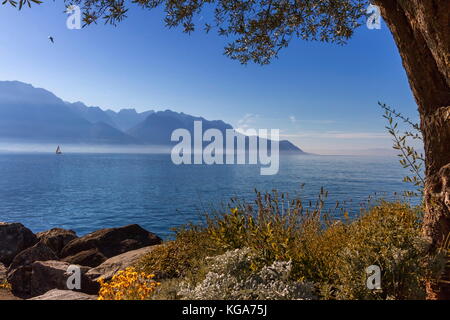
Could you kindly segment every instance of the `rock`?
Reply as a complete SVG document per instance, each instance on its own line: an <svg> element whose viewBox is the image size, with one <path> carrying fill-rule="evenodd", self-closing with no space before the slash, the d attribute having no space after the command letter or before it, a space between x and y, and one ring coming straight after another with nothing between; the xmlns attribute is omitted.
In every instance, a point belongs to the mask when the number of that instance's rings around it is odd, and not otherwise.
<svg viewBox="0 0 450 320"><path fill-rule="evenodd" d="M0 222L0 262L6 266L10 266L9 265L16 255L25 249L32 246L38 242L37 238L30 230L19 223L8 223Z"/></svg>
<svg viewBox="0 0 450 320"><path fill-rule="evenodd" d="M32 270L31 265L36 261L41 260L41 261L58 259L56 255L51 249L41 242L39 242L32 247L26 249L17 255L11 263L8 269L8 275L7 279L11 286L11 289L14 294L20 297L27 297L31 294L30 290L31 272Z"/></svg>
<svg viewBox="0 0 450 320"><path fill-rule="evenodd" d="M32 269L30 265L25 266L21 266L8 273L7 281L11 284L11 291L14 295L22 298L26 298L30 297L31 293L31 289L30 285L31 279Z"/></svg>
<svg viewBox="0 0 450 320"><path fill-rule="evenodd" d="M37 261L32 264L32 272L30 288L32 297L42 295L53 289L67 290L67 279L73 274L68 271L70 264L66 262L56 261ZM81 273L81 290L74 289L74 291L79 291L84 293L97 295L100 286L98 283L88 278L85 274L89 269L88 267L79 266Z"/></svg>
<svg viewBox="0 0 450 320"><path fill-rule="evenodd" d="M14 296L10 291L9 289L5 288L0 288L0 300L19 300L19 298ZM0 285L4 283L6 281L7 277L7 269L1 262L0 265Z"/></svg>
<svg viewBox="0 0 450 320"><path fill-rule="evenodd" d="M64 246L72 240L76 239L78 237L74 231L60 228L54 228L44 232L37 233L36 235L39 241L42 242L55 252L55 254L59 256Z"/></svg>
<svg viewBox="0 0 450 320"><path fill-rule="evenodd" d="M85 275L94 280L97 280L101 278L105 280L110 280L119 270L123 270L139 261L141 257L147 254L159 246L156 245L154 246L150 246L135 250L130 251L110 258L97 267L89 270Z"/></svg>
<svg viewBox="0 0 450 320"><path fill-rule="evenodd" d="M92 249L98 249L105 257L109 258L123 253L129 251L138 249L143 247L155 245L161 243L161 239L156 235L145 230L137 224L117 228L101 229L85 236L70 241L63 249L61 253L62 258L74 255L80 252Z"/></svg>
<svg viewBox="0 0 450 320"><path fill-rule="evenodd" d="M5 300L23 300L13 295L9 290L5 289L0 289L0 301Z"/></svg>
<svg viewBox="0 0 450 320"><path fill-rule="evenodd" d="M93 295L90 295L83 293L70 290L64 290L54 289L49 291L42 295L34 297L28 300L97 300L97 296Z"/></svg>
<svg viewBox="0 0 450 320"><path fill-rule="evenodd" d="M38 244L26 249L21 252L14 258L9 267L8 272L11 272L12 270L22 266L30 265L36 261L57 260L58 258L52 249L51 250L48 246L41 242L36 243Z"/></svg>
<svg viewBox="0 0 450 320"><path fill-rule="evenodd" d="M80 252L74 255L67 257L61 260L72 264L93 267L99 266L102 263L108 259L97 249L95 248L92 249Z"/></svg>

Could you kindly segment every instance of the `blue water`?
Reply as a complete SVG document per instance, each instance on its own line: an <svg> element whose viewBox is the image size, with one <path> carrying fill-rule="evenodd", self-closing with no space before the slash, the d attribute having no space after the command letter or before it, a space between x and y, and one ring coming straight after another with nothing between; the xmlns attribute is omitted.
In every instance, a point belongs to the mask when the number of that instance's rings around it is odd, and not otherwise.
<svg viewBox="0 0 450 320"><path fill-rule="evenodd" d="M371 196L376 195L391 198L407 189L408 185L401 181L405 172L394 157L316 156L286 156L281 159L279 174L272 176L261 176L259 167L246 165L218 165L212 166L200 165L178 166L171 163L169 155L118 154L67 154L60 156L49 154L0 154L0 221L20 222L36 232L58 227L73 229L80 235L102 228L136 223L166 239L172 234L170 229L190 221L198 221L202 212L218 208L232 197L239 197L251 202L255 197L254 190L289 192L291 197L300 193L307 199L316 199L322 185L329 191L328 203L334 206L335 200L346 201L351 213L359 212L359 206Z"/></svg>

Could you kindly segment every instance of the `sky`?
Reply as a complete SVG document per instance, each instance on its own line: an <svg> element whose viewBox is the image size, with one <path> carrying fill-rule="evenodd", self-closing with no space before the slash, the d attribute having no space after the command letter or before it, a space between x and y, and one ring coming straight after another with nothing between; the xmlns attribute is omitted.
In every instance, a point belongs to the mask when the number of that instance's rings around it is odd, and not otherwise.
<svg viewBox="0 0 450 320"><path fill-rule="evenodd" d="M134 8L129 11L127 19L115 27L100 23L80 30L67 29L63 1L44 1L44 4L18 10L7 6L0 7L0 80L17 80L47 89L66 101L81 101L88 105L109 109L134 108L139 111L168 109L204 117L209 120L221 119L239 129L280 129L280 135L308 152L323 154L365 154L387 152L393 143L384 128L385 124L378 101L384 102L414 119L418 119L417 110L399 54L389 30L383 22L380 30L370 30L363 24L345 46L324 43L295 40L269 66L251 64L245 66L222 55L228 40L213 33L206 34L201 30L188 35L179 30L164 27L163 14L160 10L150 11ZM55 38L53 44L48 40L48 36ZM201 25L203 16L196 18Z"/></svg>

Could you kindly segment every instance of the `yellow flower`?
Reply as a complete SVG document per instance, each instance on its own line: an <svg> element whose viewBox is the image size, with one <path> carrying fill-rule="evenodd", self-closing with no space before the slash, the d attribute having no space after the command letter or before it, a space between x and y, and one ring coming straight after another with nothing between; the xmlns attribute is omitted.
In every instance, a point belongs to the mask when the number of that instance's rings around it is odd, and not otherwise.
<svg viewBox="0 0 450 320"><path fill-rule="evenodd" d="M144 300L149 299L156 289L160 284L152 280L154 275L136 271L134 268L130 267L120 271L114 276L110 282L106 282L102 279L97 280L101 287L99 292L99 296L98 300Z"/></svg>

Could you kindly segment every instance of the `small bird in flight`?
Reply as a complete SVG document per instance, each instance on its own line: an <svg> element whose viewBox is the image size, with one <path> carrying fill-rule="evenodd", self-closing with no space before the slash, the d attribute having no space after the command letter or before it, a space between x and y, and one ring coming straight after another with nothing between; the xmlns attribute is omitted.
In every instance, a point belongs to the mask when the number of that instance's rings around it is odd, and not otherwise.
<svg viewBox="0 0 450 320"><path fill-rule="evenodd" d="M49 36L48 38L53 44L54 42L54 38L51 36Z"/></svg>

